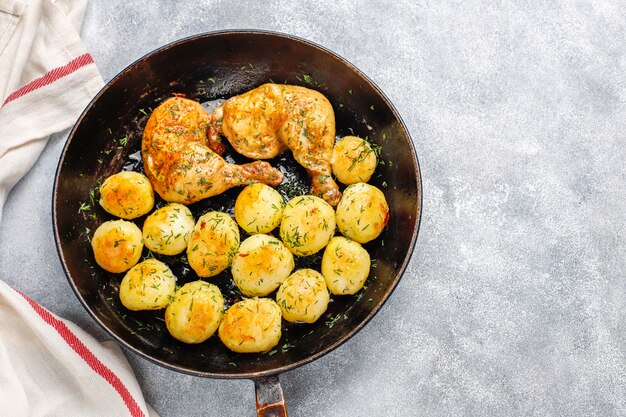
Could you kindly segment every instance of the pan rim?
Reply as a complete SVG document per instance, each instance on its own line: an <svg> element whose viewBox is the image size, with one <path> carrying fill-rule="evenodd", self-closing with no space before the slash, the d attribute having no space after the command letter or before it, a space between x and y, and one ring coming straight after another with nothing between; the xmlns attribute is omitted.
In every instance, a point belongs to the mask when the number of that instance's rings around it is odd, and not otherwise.
<svg viewBox="0 0 626 417"><path fill-rule="evenodd" d="M123 347L148 360L165 368L194 376L219 379L254 379L279 374L298 368L324 356L344 344L369 323L387 301L399 283L413 255L421 224L423 208L423 186L420 165L410 133L403 119L393 104L380 88L372 80L353 64L334 52L312 41L289 34L275 31L251 29L229 29L205 32L182 38L164 45L147 53L127 66L106 83L87 105L71 129L58 161L53 184L52 205L53 232L58 255L68 282L76 296L87 312L105 332ZM169 363L163 360L153 357L127 342L108 328L86 302L72 278L62 247L57 218L59 180L66 156L78 128L87 114L106 91L136 66L150 58L172 48L202 39L237 34L267 36L272 36L298 42L317 49L339 61L366 82L371 89L382 98L400 124L411 151L411 158L416 171L416 185L417 194L416 219L407 253L394 279L387 288L380 301L351 331L345 333L336 341L317 352L297 361L281 366L257 372L223 373L200 371Z"/></svg>

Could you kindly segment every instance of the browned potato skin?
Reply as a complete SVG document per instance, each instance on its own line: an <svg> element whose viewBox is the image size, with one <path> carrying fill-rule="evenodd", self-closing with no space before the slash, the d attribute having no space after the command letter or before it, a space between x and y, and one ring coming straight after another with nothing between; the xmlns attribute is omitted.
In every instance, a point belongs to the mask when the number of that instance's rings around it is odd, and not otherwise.
<svg viewBox="0 0 626 417"><path fill-rule="evenodd" d="M170 334L175 338L185 343L192 344L202 343L212 336L216 331L223 316L224 301L218 286L199 280L186 284L175 292L174 299L167 307L165 313L165 323Z"/></svg>
<svg viewBox="0 0 626 417"><path fill-rule="evenodd" d="M346 237L359 243L363 244L377 238L386 226L389 219L389 207L383 192L375 186L365 183L356 183L349 186L344 190L344 194L336 210L336 222L339 232Z"/></svg>
<svg viewBox="0 0 626 417"><path fill-rule="evenodd" d="M362 288L369 275L371 263L369 253L357 242L353 241L341 236L334 236L325 249L322 259L321 271L330 292L335 295L355 294Z"/></svg>
<svg viewBox="0 0 626 417"><path fill-rule="evenodd" d="M123 171L108 177L100 187L100 197L99 204L109 213L123 219L134 219L148 213L154 207L154 193L151 185L147 177L141 173L130 171Z"/></svg>
<svg viewBox="0 0 626 417"><path fill-rule="evenodd" d="M288 250L280 240L270 235L258 234L251 236L242 242L232 264L231 270L234 282L242 293L247 297L266 296L272 292L287 278L294 268L294 261L292 253Z"/></svg>
<svg viewBox="0 0 626 417"><path fill-rule="evenodd" d="M318 197L310 195L303 195L292 198L286 205L284 210L279 232L281 239L285 245L294 255L301 256L309 256L319 251L325 247L335 233L336 223L335 212L332 207L325 201Z"/></svg>
<svg viewBox="0 0 626 417"><path fill-rule="evenodd" d="M319 319L326 310L329 302L329 293L324 278L319 272L312 269L299 269L283 282L277 292L276 299L281 309L282 313L284 319L291 322L298 322L313 323Z"/></svg>
<svg viewBox="0 0 626 417"><path fill-rule="evenodd" d="M91 243L95 259L99 266L109 272L116 273L124 272L131 268L139 261L143 247L143 241L141 231L134 223L124 220L116 220L103 223L95 230Z"/></svg>
<svg viewBox="0 0 626 417"><path fill-rule="evenodd" d="M201 216L197 222L190 237L186 251L189 264L192 267L199 277L210 277L218 274L227 268L231 263L234 255L238 249L240 242L239 230L236 223L228 214L221 212L208 212Z"/></svg>
<svg viewBox="0 0 626 417"><path fill-rule="evenodd" d="M183 252L187 248L187 243L195 225L195 221L191 212L187 207L179 203L171 203L158 209L149 215L145 220L143 226L143 231L144 245L153 252L168 255L175 255Z"/></svg>
<svg viewBox="0 0 626 417"><path fill-rule="evenodd" d="M225 313L218 332L219 337L226 347L235 352L246 353L255 353L268 351L278 344L281 336L281 311L279 306L272 300L268 298L252 298L243 300L231 306Z"/></svg>
<svg viewBox="0 0 626 417"><path fill-rule="evenodd" d="M250 234L261 233L268 233L280 225L284 209L285 203L282 196L274 189L264 184L257 183L246 186L239 194L235 202L234 211L235 218L240 227Z"/></svg>
<svg viewBox="0 0 626 417"><path fill-rule="evenodd" d="M334 145L331 162L333 173L339 182L347 185L359 182L368 182L373 174L377 164L377 158L374 151L368 142L361 138L354 136L345 136Z"/></svg>
<svg viewBox="0 0 626 417"><path fill-rule="evenodd" d="M119 293L120 300L124 306L130 310L157 310L165 308L169 304L170 298L174 293L176 288L176 278L172 273L168 266L162 262L154 258L149 258L137 264L128 271L120 284Z"/></svg>

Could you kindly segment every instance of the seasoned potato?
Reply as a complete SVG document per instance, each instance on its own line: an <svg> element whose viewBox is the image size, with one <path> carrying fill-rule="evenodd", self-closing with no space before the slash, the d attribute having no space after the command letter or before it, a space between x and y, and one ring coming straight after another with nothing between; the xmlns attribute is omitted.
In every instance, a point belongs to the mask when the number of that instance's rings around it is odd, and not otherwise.
<svg viewBox="0 0 626 417"><path fill-rule="evenodd" d="M171 203L151 213L146 219L143 225L143 237L145 246L150 250L157 253L167 255L175 255L184 251L195 224L193 216L190 210L184 205L177 203Z"/></svg>
<svg viewBox="0 0 626 417"><path fill-rule="evenodd" d="M117 217L125 219L133 219L148 213L154 207L154 194L153 189L147 177L141 173L129 171L123 171L109 177L104 181L100 187L100 198L99 203L105 211Z"/></svg>
<svg viewBox="0 0 626 417"><path fill-rule="evenodd" d="M336 219L339 232L345 236L359 243L366 243L378 237L386 225L389 217L389 208L384 195L381 190L371 185L364 183L359 183L348 186L345 190L342 198L337 207L336 214Z"/></svg>
<svg viewBox="0 0 626 417"><path fill-rule="evenodd" d="M307 256L315 253L325 247L334 234L336 225L334 210L328 203L319 197L308 195L294 197L288 202L285 208L280 228L280 235L281 239L290 251L294 254L300 256Z"/></svg>
<svg viewBox="0 0 626 417"><path fill-rule="evenodd" d="M124 220L115 220L102 223L96 230L92 238L91 243L95 259L99 266L107 271L115 273L125 272L137 263L140 259L143 247L142 235L141 231L134 223Z"/></svg>
<svg viewBox="0 0 626 417"><path fill-rule="evenodd" d="M294 259L292 253L286 248L282 242L275 237L263 234L257 234L251 236L242 242L233 260L231 269L234 282L243 294L248 297L265 296L272 292L287 278L294 268Z"/></svg>
<svg viewBox="0 0 626 417"><path fill-rule="evenodd" d="M219 288L215 285L199 280L184 285L175 292L172 302L167 307L165 313L165 323L170 334L179 341L190 344L197 344L205 341L213 335L218 328L223 316L224 300Z"/></svg>
<svg viewBox="0 0 626 417"><path fill-rule="evenodd" d="M157 259L151 258L135 265L125 275L120 285L119 292L120 300L125 307L131 310L155 310L164 308L169 304L170 298L174 293L176 289L176 278L167 265Z"/></svg>
<svg viewBox="0 0 626 417"><path fill-rule="evenodd" d="M329 301L329 293L323 276L317 271L310 269L300 269L295 272L285 281L281 285L276 296L276 300L282 311L282 314L286 321L312 323L318 320L321 315L326 311Z"/></svg>
<svg viewBox="0 0 626 417"><path fill-rule="evenodd" d="M370 268L370 257L367 251L358 243L340 236L337 236L332 238L326 247L322 258L321 271L325 279L327 286L331 293L337 295L354 294L362 288L369 274Z"/></svg>
<svg viewBox="0 0 626 417"><path fill-rule="evenodd" d="M359 182L368 182L373 174L377 164L377 160L376 155L370 144L365 140L355 136L347 136L335 143L331 158L331 167L333 173L340 182L347 185Z"/></svg>
<svg viewBox="0 0 626 417"><path fill-rule="evenodd" d="M267 185L260 183L256 183L247 186L241 191L236 200L234 208L234 213L237 223L247 232L251 234L260 233L268 233L277 227L281 221L285 204L281 195L275 190Z"/></svg>
<svg viewBox="0 0 626 417"><path fill-rule="evenodd" d="M250 298L241 301L233 305L227 310L219 327L218 335L221 341L232 351L244 353L265 352L277 345L281 336L281 311L278 305L270 298Z"/></svg>
<svg viewBox="0 0 626 417"><path fill-rule="evenodd" d="M238 227L234 220L226 213L213 211L206 213L200 217L195 225L187 246L187 256L189 264L200 277L210 277L218 274L224 270L231 264L233 256L237 251L240 243L240 236Z"/></svg>

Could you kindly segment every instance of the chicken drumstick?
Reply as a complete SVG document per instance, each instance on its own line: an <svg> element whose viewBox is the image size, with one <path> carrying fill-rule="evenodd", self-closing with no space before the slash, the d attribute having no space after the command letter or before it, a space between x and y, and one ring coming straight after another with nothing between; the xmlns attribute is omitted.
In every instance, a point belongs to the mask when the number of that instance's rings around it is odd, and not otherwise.
<svg viewBox="0 0 626 417"><path fill-rule="evenodd" d="M198 102L180 97L173 97L166 100L153 111L145 127L142 142L142 155L145 171L155 191L166 201L188 204L219 194L232 187L257 182L261 182L273 186L279 185L283 179L283 174L266 162L257 161L242 165L230 164L210 148L207 142L207 131L210 125L211 117Z"/></svg>
<svg viewBox="0 0 626 417"><path fill-rule="evenodd" d="M213 112L213 124L209 131L210 143L217 142L219 132L225 136L237 152L254 159L266 159L273 158L287 148L291 150L296 161L310 172L312 183L312 194L322 197L334 207L342 197L337 185L331 176L330 160L335 139L335 122L333 109L327 98L317 91L298 86L271 84L265 84L246 93L230 98Z"/></svg>

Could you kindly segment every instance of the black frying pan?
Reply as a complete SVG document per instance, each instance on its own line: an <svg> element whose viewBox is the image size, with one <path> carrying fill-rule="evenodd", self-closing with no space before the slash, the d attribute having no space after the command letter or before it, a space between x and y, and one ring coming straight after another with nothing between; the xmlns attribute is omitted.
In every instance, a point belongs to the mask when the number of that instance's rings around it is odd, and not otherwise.
<svg viewBox="0 0 626 417"><path fill-rule="evenodd" d="M53 216L55 239L63 267L77 297L94 319L122 345L152 361L174 370L198 376L217 378L250 378L256 382L258 416L287 415L277 374L305 364L333 350L359 331L378 311L396 286L412 254L420 223L422 194L419 166L409 134L396 110L380 90L355 67L335 54L308 41L277 33L253 31L227 31L199 35L167 45L138 60L109 82L87 107L72 130L59 162L53 194ZM284 324L281 343L270 352L259 354L236 354L224 347L216 336L199 345L186 345L170 337L165 327L162 312L130 312L120 304L117 293L122 276L105 272L95 263L89 242L90 234L103 222L113 218L97 205L99 181L123 169L142 170L139 151L143 129L152 108L174 93L198 100L210 107L222 99L244 92L268 81L301 85L321 91L334 106L338 136L353 134L370 139L381 147L381 163L370 183L384 191L390 207L390 219L387 227L379 238L365 245L373 261L366 288L354 296L333 297L327 312L314 325ZM284 170L287 180L278 189L286 199L308 190L309 178L288 152L268 162ZM209 210L218 209L232 213L234 201L240 189L233 190L190 206L196 217ZM180 283L198 279L182 258L157 256L171 266ZM228 305L241 298L226 270L222 275L208 279L220 286ZM296 267L319 267L319 256L296 259ZM225 156L232 162L242 163L248 161L231 150ZM135 221L141 227L144 217ZM157 207L164 203L157 199Z"/></svg>

